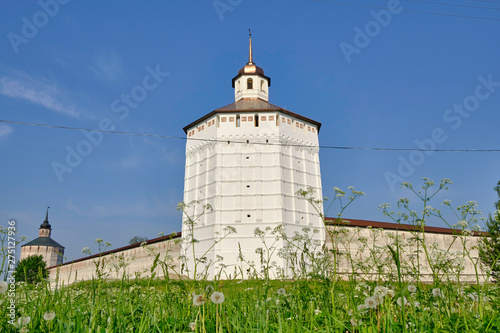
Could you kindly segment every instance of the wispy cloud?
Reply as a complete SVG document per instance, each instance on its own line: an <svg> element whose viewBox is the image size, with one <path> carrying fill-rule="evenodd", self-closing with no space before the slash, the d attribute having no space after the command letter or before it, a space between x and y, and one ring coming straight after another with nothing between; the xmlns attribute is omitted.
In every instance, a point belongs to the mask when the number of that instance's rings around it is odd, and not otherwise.
<svg viewBox="0 0 500 333"><path fill-rule="evenodd" d="M4 124L0 124L0 140L5 138L9 136L10 134L14 132L14 130L11 126Z"/></svg>
<svg viewBox="0 0 500 333"><path fill-rule="evenodd" d="M81 115L81 112L71 100L70 96L55 84L47 82L42 79L36 79L25 73L19 72L13 72L11 75L0 77L0 93L5 96L23 99L42 106L50 110L69 116L77 118Z"/></svg>
<svg viewBox="0 0 500 333"><path fill-rule="evenodd" d="M94 74L99 77L114 81L120 78L123 73L121 60L118 55L114 52L103 52L96 54L93 58L93 64L91 68Z"/></svg>
<svg viewBox="0 0 500 333"><path fill-rule="evenodd" d="M73 202L73 197L70 197L64 204L67 209L70 210L74 211L78 211L79 209Z"/></svg>

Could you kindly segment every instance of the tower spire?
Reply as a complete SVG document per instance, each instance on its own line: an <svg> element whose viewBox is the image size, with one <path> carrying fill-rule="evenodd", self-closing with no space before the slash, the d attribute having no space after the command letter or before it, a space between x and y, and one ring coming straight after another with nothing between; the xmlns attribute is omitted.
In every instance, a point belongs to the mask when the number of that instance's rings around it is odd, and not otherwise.
<svg viewBox="0 0 500 333"><path fill-rule="evenodd" d="M48 223L48 210L50 209L49 205L47 208L45 220L46 221L43 221Z"/></svg>
<svg viewBox="0 0 500 333"><path fill-rule="evenodd" d="M252 47L252 38L251 29L249 29L249 64L253 64L253 60Z"/></svg>

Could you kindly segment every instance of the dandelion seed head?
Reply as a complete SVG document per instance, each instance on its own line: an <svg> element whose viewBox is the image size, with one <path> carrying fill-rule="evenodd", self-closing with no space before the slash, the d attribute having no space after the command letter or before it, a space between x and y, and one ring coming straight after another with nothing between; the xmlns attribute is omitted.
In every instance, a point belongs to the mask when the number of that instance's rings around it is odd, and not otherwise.
<svg viewBox="0 0 500 333"><path fill-rule="evenodd" d="M225 298L223 293L219 292L213 292L211 296L211 301L215 304L219 304L223 303Z"/></svg>
<svg viewBox="0 0 500 333"><path fill-rule="evenodd" d="M20 317L18 320L18 324L24 326L24 325L28 325L30 323L31 319L29 316L25 316L27 317Z"/></svg>
<svg viewBox="0 0 500 333"><path fill-rule="evenodd" d="M388 288L384 286L376 286L374 289L374 294L378 296L386 296L388 292Z"/></svg>
<svg viewBox="0 0 500 333"><path fill-rule="evenodd" d="M400 306L409 304L408 303L408 302L406 298L407 297L399 297L397 300L397 304Z"/></svg>
<svg viewBox="0 0 500 333"><path fill-rule="evenodd" d="M282 295L283 297L286 293L286 290L283 288L281 288L277 290L278 295Z"/></svg>
<svg viewBox="0 0 500 333"><path fill-rule="evenodd" d="M5 293L7 291L8 287L8 283L5 281L0 281L0 294L3 293Z"/></svg>
<svg viewBox="0 0 500 333"><path fill-rule="evenodd" d="M55 312L51 311L49 312L45 312L43 316L44 320L49 321L53 320L54 319L56 315Z"/></svg>
<svg viewBox="0 0 500 333"><path fill-rule="evenodd" d="M365 300L365 304L367 308L374 309L377 307L378 303L378 301L376 297L367 297Z"/></svg>
<svg viewBox="0 0 500 333"><path fill-rule="evenodd" d="M438 297L442 296L442 294L440 288L436 288L432 289L432 295L436 297Z"/></svg>
<svg viewBox="0 0 500 333"><path fill-rule="evenodd" d="M409 292L414 293L418 290L417 289L416 286L412 285L408 285L407 289L408 289Z"/></svg>
<svg viewBox="0 0 500 333"><path fill-rule="evenodd" d="M196 306L200 306L204 304L206 300L206 299L203 295L199 295L193 294L193 305Z"/></svg>
<svg viewBox="0 0 500 333"><path fill-rule="evenodd" d="M361 304L357 306L357 310L359 311L363 311L367 309L367 306L365 304Z"/></svg>

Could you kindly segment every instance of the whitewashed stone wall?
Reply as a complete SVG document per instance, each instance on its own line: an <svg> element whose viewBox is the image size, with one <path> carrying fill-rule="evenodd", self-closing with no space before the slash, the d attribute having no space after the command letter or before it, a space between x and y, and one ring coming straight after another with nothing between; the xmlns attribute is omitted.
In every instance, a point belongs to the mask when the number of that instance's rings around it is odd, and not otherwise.
<svg viewBox="0 0 500 333"><path fill-rule="evenodd" d="M357 279L375 280L379 279L397 281L396 267L387 245L394 245L395 238L399 237L401 246L400 251L405 281L411 281L415 278L411 274L405 275L411 271L409 267L416 262L416 257L411 256L418 249L412 239L414 235L409 231L365 227L345 226L341 227L329 226L328 230L334 233L338 250L340 254L338 265L338 275L346 279L350 277L354 270ZM169 268L170 278L178 278L182 262L178 259L181 254L180 238L160 241L151 240L152 244L145 247L137 246L109 251L100 257L88 257L58 266L50 268L50 278L54 281L58 278L58 284L70 284L76 281L87 280L97 277L95 260L105 260L107 277L113 279L121 278L124 272L130 278L150 276L156 254L160 252L160 260L167 261L173 268ZM476 248L479 236L467 236L462 239L451 234L427 232L425 238L432 258L441 260L444 267L439 273L440 279L464 282L475 282L477 278L484 282L486 276L479 264L477 277L474 264L477 260L478 252ZM432 275L423 252L420 257L422 267L420 281L432 281ZM155 270L156 276L160 278L165 277L160 264ZM247 237L247 244L256 244L257 237L251 236ZM332 242L328 232L326 246L332 249ZM471 261L465 253L462 241L465 241L466 249L470 251ZM385 267L381 272L377 268L377 263ZM125 267L115 266L120 263L126 263ZM458 264L462 265L461 269L457 270Z"/></svg>
<svg viewBox="0 0 500 333"><path fill-rule="evenodd" d="M151 276L151 269L156 256L159 252L159 263L154 271L155 277L162 278L165 276L164 271L165 266L160 263L165 263L169 266L174 266L168 268L169 277L176 278L178 277L177 273L180 266L179 260L180 252L179 238L173 239L167 239L144 246L130 246L120 249L104 252L103 254L80 259L59 266L51 267L49 271L51 281L55 282L59 285L67 285L79 281L90 280L93 278L97 278L99 274L96 270L96 263L104 261L104 268L101 272L106 278L113 279L121 279L124 273L128 278L147 277Z"/></svg>
<svg viewBox="0 0 500 333"><path fill-rule="evenodd" d="M397 270L393 256L390 251L388 245L397 251L396 238L400 239L399 256L404 279L409 281L417 279L417 263L420 262L420 281L433 281L433 274L421 243L415 241L415 235L422 237L422 233L415 233L405 230L390 230L379 228L347 226L329 226L328 230L332 233L337 245L338 255L338 271L344 278L348 278L354 271L359 278L374 279L397 279ZM445 280L467 282L485 281L486 275L479 264L477 247L480 236L461 236L443 233L425 232L425 239L428 254L439 278ZM332 249L332 238L327 235L327 247Z"/></svg>

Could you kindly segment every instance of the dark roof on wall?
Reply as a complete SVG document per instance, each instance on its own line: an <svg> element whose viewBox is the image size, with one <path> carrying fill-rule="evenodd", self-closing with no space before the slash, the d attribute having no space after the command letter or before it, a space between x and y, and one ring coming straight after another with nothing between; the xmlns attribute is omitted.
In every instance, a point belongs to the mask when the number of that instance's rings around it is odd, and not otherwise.
<svg viewBox="0 0 500 333"><path fill-rule="evenodd" d="M415 231L420 231L420 229L413 225L405 224L372 221L368 220L346 219L342 219L349 222L348 224L344 224L345 226L360 227L365 227L380 228L388 230ZM450 234L460 234L462 230L446 228L438 227L426 226L424 230L429 233ZM333 225L337 224L336 218L328 218L327 216L326 220L328 225ZM472 233L477 236L478 235L485 235L485 232L478 232L476 231Z"/></svg>
<svg viewBox="0 0 500 333"><path fill-rule="evenodd" d="M67 265L83 261L94 258L101 257L101 256L119 252L131 249L140 247L143 242L139 242L134 244L107 251L78 259L55 266L48 267L48 268ZM168 235L145 241L146 244L148 245L171 239L176 239L181 237L181 232Z"/></svg>
<svg viewBox="0 0 500 333"><path fill-rule="evenodd" d="M259 99L241 99L241 100L217 109L202 117L191 123L183 128L186 134L189 129L211 117L216 114L221 113L236 113L234 112L243 113L247 112L270 111L277 111L282 113L310 123L317 126L318 132L319 133L321 127L321 123L311 119L295 113L272 104L266 101Z"/></svg>
<svg viewBox="0 0 500 333"><path fill-rule="evenodd" d="M49 237L39 237L35 239L21 246L21 247L28 246L48 246L64 248L64 247Z"/></svg>

